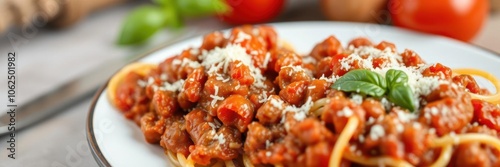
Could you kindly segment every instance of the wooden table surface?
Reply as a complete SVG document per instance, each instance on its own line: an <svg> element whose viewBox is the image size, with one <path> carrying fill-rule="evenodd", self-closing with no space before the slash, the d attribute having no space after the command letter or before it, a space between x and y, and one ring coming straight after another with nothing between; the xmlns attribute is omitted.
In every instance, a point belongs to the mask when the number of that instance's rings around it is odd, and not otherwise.
<svg viewBox="0 0 500 167"><path fill-rule="evenodd" d="M124 17L136 4L129 3L114 7L94 14L71 28L57 31L42 29L38 29L24 37L23 43L18 43L18 100L20 105L35 97L55 88L59 85L81 75L90 69L97 67L105 62L119 57L132 56L146 51L166 41L174 32L166 30L162 32L146 45L141 47L119 47L113 44ZM24 166L97 166L89 150L85 135L85 127L87 111L91 100L87 99L48 120L17 133L17 160L7 159L6 137L0 137L0 167ZM500 12L491 15L481 32L471 43L491 50L500 53ZM318 5L315 1L303 3L296 0L289 6L280 21L311 20L321 20L322 17L318 10ZM190 20L187 24L187 29L203 26L207 29L220 29L229 27L212 18ZM4 35L0 41L0 54L5 55L13 48L13 44ZM0 62L0 78L6 78L6 59L2 58ZM0 86L0 92L6 92L6 83L2 82ZM23 32L12 30L11 33L23 35ZM2 100L0 105L5 106L6 102Z"/></svg>

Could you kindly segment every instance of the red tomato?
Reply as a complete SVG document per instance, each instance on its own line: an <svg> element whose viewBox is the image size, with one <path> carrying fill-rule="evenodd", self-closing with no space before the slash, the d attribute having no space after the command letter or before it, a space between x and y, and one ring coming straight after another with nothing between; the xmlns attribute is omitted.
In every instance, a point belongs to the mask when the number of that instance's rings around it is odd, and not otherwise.
<svg viewBox="0 0 500 167"><path fill-rule="evenodd" d="M482 26L487 16L489 7L489 0L390 0L389 5L388 5L394 25L415 30L436 34L438 34L464 41L469 41L476 35Z"/></svg>
<svg viewBox="0 0 500 167"><path fill-rule="evenodd" d="M226 0L227 4L233 9L229 12L218 16L224 21L231 24L247 24L260 23L269 21L278 15L283 8L284 0Z"/></svg>

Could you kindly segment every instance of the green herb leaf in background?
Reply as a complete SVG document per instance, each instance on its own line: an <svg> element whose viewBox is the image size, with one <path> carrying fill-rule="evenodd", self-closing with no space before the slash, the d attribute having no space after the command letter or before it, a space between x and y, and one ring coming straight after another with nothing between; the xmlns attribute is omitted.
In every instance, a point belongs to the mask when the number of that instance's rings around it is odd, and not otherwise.
<svg viewBox="0 0 500 167"><path fill-rule="evenodd" d="M370 95L375 97L379 97L383 96L386 92L387 85L385 80L382 75L371 71L362 69L357 69L359 70L354 70L350 71L336 81L332 86L333 89L338 89L347 92L356 92L365 94Z"/></svg>
<svg viewBox="0 0 500 167"><path fill-rule="evenodd" d="M127 17L123 26L118 40L118 44L123 45L137 44L143 42L154 34L160 29L166 25L166 19L165 12L163 12L161 8L155 6L148 5L142 6L136 9Z"/></svg>
<svg viewBox="0 0 500 167"><path fill-rule="evenodd" d="M230 10L230 8L225 2L225 0L174 0L180 13L184 16L200 16L225 13Z"/></svg>
<svg viewBox="0 0 500 167"><path fill-rule="evenodd" d="M171 5L167 5L161 6L165 18L166 26L175 28L179 28L183 26L183 21L181 15L180 16L178 10L172 3Z"/></svg>
<svg viewBox="0 0 500 167"><path fill-rule="evenodd" d="M399 70L391 69L387 71L386 76L386 80L389 88L393 87L393 85L398 84L406 83L408 82L408 78L407 74L403 71Z"/></svg>
<svg viewBox="0 0 500 167"><path fill-rule="evenodd" d="M415 105L414 101L415 101L413 93L410 87L406 84L401 83L399 84L394 84L389 91L388 96L389 101L390 101L397 105L407 109L411 111L412 112L416 109Z"/></svg>

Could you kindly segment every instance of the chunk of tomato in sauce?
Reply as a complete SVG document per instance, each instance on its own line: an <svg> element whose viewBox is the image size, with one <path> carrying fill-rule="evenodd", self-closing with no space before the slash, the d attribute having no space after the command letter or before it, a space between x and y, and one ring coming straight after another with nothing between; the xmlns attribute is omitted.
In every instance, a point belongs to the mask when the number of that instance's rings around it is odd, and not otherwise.
<svg viewBox="0 0 500 167"><path fill-rule="evenodd" d="M478 122L480 124L485 125L490 128L500 132L500 108L498 105L492 104L482 100L474 99L470 102L472 102L474 109L474 115L473 120Z"/></svg>
<svg viewBox="0 0 500 167"><path fill-rule="evenodd" d="M429 67L422 72L423 75L427 77L436 76L434 77L439 77L445 79L450 79L452 75L452 71L450 68L439 63L438 63Z"/></svg>
<svg viewBox="0 0 500 167"><path fill-rule="evenodd" d="M330 63L330 67L332 70L332 74L340 76L343 76L346 72L347 74L348 70L342 68L341 60L349 56L350 55L346 54L342 53L344 54L338 54L332 57L331 64Z"/></svg>

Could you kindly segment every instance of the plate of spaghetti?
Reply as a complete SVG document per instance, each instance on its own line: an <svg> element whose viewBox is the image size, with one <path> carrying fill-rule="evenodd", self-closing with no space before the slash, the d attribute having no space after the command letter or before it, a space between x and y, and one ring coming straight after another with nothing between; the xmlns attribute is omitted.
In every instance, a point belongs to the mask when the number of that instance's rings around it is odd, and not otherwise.
<svg viewBox="0 0 500 167"><path fill-rule="evenodd" d="M329 22L298 22L267 25L247 25L223 31L217 31L150 52L146 57L119 70L98 93L90 109L87 128L89 142L97 162L102 166L224 166L228 167L241 166L330 166L396 166L400 167L423 166L439 167L448 166L500 166L500 81L500 56L474 46L447 38L423 34L381 25Z"/></svg>

